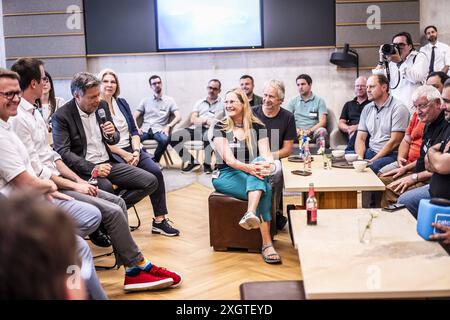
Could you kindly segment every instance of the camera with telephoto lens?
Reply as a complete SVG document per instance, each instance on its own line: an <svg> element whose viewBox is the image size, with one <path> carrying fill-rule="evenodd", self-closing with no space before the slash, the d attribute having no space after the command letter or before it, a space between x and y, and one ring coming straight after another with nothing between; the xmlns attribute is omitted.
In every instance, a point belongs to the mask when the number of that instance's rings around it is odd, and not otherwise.
<svg viewBox="0 0 450 320"><path fill-rule="evenodd" d="M399 53L400 51L400 49L398 45L393 43L391 44L384 44L381 49L383 55L388 56L396 54L396 48Z"/></svg>

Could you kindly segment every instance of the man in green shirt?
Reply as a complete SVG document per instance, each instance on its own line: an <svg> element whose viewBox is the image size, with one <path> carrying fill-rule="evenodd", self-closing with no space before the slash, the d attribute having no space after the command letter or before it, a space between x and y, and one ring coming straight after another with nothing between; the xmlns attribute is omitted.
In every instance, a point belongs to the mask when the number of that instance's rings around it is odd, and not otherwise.
<svg viewBox="0 0 450 320"><path fill-rule="evenodd" d="M306 74L302 74L297 77L296 82L300 95L295 97L290 100L286 108L294 114L296 123L297 135L300 135L302 131L310 136L313 142L320 144L326 140L328 136L328 133L326 129L327 115L327 110L326 105L323 99L312 92L312 80L310 76Z"/></svg>

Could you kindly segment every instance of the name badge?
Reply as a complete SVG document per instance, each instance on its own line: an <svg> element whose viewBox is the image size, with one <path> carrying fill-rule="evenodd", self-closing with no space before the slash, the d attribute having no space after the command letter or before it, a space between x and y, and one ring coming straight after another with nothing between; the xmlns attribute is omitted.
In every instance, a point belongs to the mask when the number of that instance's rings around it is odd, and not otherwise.
<svg viewBox="0 0 450 320"><path fill-rule="evenodd" d="M318 113L316 112L309 112L309 117L312 118L317 118L318 117Z"/></svg>
<svg viewBox="0 0 450 320"><path fill-rule="evenodd" d="M229 143L229 147L232 148L239 148L240 146L240 144L238 143Z"/></svg>

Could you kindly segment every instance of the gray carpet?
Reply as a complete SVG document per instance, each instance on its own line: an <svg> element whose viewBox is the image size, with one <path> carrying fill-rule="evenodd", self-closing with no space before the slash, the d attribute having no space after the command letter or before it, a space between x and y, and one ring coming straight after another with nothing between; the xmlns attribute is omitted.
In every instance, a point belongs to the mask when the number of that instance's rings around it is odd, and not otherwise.
<svg viewBox="0 0 450 320"><path fill-rule="evenodd" d="M194 172L186 173L182 173L180 169L176 168L164 168L163 172L165 183L166 188L166 192L174 191L188 186L196 182L208 188L213 189L211 181L211 174L207 175L203 173L202 168Z"/></svg>

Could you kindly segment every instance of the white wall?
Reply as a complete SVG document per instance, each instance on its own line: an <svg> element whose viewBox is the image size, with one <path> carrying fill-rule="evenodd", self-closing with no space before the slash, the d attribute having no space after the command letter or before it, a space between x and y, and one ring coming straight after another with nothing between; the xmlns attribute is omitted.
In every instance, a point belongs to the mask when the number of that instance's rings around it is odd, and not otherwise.
<svg viewBox="0 0 450 320"><path fill-rule="evenodd" d="M438 40L442 42L446 43L450 45L450 21L449 17L450 11L450 1L446 0L421 0L420 11L420 25L422 33L425 27L429 25L435 25L438 29Z"/></svg>
<svg viewBox="0 0 450 320"><path fill-rule="evenodd" d="M0 67L6 67L5 54L5 44L4 40L3 23L3 18L2 1L0 1Z"/></svg>
<svg viewBox="0 0 450 320"><path fill-rule="evenodd" d="M332 50L323 49L321 50L307 50L244 52L201 53L123 57L110 57L90 58L88 62L88 69L95 73L106 67L112 68L119 74L122 96L126 98L132 107L136 107L141 99L151 94L148 84L149 75L157 74L162 77L165 93L175 98L183 115L188 115L196 101L206 95L206 86L209 79L218 77L222 82L222 95L229 89L238 86L240 75L249 74L255 78L255 92L261 95L264 82L272 78L282 79L285 83L287 100L297 94L295 79L299 74L304 73L310 74L313 79L313 91L324 98L330 108L340 111L344 102L352 96L352 81L356 76L356 71L337 71L335 66L328 62Z"/></svg>

